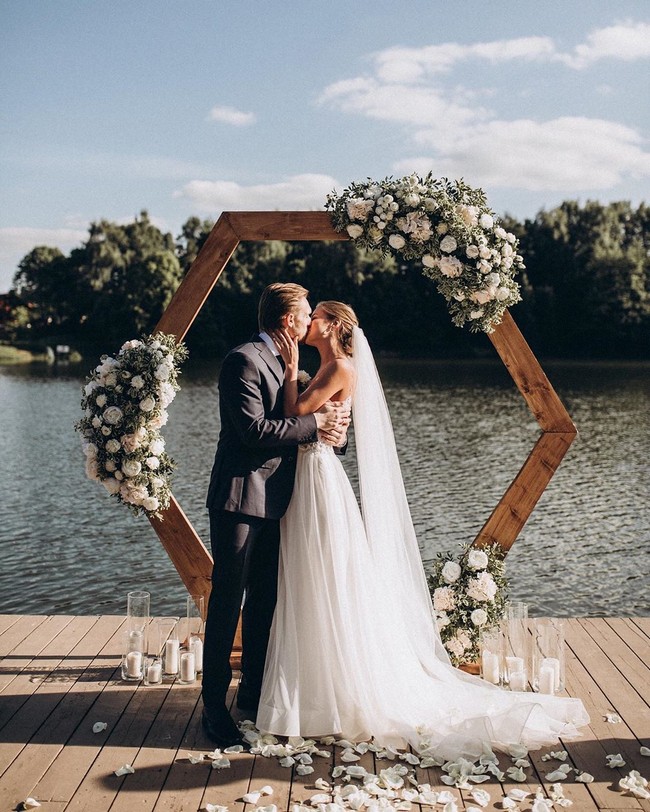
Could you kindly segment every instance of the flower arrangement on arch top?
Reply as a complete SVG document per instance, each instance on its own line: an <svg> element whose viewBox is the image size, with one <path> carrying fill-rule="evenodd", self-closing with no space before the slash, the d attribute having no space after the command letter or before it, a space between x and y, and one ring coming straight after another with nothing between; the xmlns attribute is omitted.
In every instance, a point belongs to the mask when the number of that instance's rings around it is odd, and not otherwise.
<svg viewBox="0 0 650 812"><path fill-rule="evenodd" d="M186 345L176 342L175 336L159 333L124 343L115 357L103 355L100 363L86 379L81 404L85 416L75 424L75 429L83 435L82 446L86 459L86 473L88 477L101 483L110 495L126 505L136 515L143 514L162 518L161 511L169 506L171 493L170 478L175 464L166 452L160 429L168 421L167 408L180 388L177 382L180 364L187 356Z"/></svg>
<svg viewBox="0 0 650 812"><path fill-rule="evenodd" d="M434 179L430 173L423 178L415 174L402 178L352 183L340 195L333 191L327 198L326 205L336 231L346 230L357 246L392 254L403 259L420 259L423 274L432 279L445 299L454 324L460 327L467 323L472 331L492 332L500 322L506 309L521 299L519 286L513 276L525 266L518 252L517 238L500 226L493 211L488 207L484 190L468 186L463 180Z"/></svg>
<svg viewBox="0 0 650 812"><path fill-rule="evenodd" d="M477 548L469 544L462 546L460 555L456 558L451 552L439 553L427 578L435 615L442 642L455 666L477 661L479 654L480 630L498 625L505 615L508 598L505 572L504 551L497 543Z"/></svg>

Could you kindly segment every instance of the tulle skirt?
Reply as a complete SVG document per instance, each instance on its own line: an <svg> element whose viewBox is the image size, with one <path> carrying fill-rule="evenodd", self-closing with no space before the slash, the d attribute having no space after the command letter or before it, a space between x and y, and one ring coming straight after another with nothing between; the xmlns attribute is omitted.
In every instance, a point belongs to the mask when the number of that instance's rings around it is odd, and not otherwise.
<svg viewBox="0 0 650 812"><path fill-rule="evenodd" d="M580 735L578 728L590 721L580 699L504 691L458 670L432 652L426 660L396 611L383 599L381 583L386 576L373 557L356 499L344 469L330 447L319 443L300 448L293 497L282 523L278 597L270 638L257 722L259 730L285 736L319 737L331 734L354 741L374 739L379 746L412 746L416 751L451 758L477 758L487 747L504 750L516 742L532 749Z"/></svg>

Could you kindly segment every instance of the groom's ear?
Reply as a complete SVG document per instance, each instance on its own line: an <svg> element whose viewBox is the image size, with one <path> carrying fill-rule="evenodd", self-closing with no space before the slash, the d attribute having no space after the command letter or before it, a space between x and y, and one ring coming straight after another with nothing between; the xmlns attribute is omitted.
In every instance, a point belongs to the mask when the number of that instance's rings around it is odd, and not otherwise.
<svg viewBox="0 0 650 812"><path fill-rule="evenodd" d="M282 316L281 321L283 327L293 327L295 320L293 313L287 313Z"/></svg>

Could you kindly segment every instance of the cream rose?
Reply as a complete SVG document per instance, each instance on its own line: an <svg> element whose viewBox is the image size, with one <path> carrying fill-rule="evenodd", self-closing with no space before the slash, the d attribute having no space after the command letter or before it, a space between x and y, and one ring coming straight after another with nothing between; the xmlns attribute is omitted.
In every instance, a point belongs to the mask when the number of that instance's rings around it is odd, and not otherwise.
<svg viewBox="0 0 650 812"><path fill-rule="evenodd" d="M157 511L160 506L160 503L157 497L149 496L143 500L142 505L146 510L152 512Z"/></svg>
<svg viewBox="0 0 650 812"><path fill-rule="evenodd" d="M451 561L447 561L441 570L442 577L446 583L451 584L457 581L461 574L461 568L458 563Z"/></svg>
<svg viewBox="0 0 650 812"><path fill-rule="evenodd" d="M437 611L448 611L455 608L455 597L452 589L448 587L440 587L434 590L433 601L434 609Z"/></svg>
<svg viewBox="0 0 650 812"><path fill-rule="evenodd" d="M119 491L121 486L119 481L113 477L108 477L101 482L109 494L115 494Z"/></svg>
<svg viewBox="0 0 650 812"><path fill-rule="evenodd" d="M449 253L455 251L458 246L456 239L452 235L447 235L440 241L440 248L442 252Z"/></svg>
<svg viewBox="0 0 650 812"><path fill-rule="evenodd" d="M141 463L136 460L125 460L121 466L122 471L126 477L135 477L141 472L142 468Z"/></svg>
<svg viewBox="0 0 650 812"><path fill-rule="evenodd" d="M131 381L131 386L137 390L143 389L144 384L144 379L139 375L135 375Z"/></svg>
<svg viewBox="0 0 650 812"><path fill-rule="evenodd" d="M401 235L397 234L391 234L388 241L390 246L395 249L398 250L404 247L407 241Z"/></svg>
<svg viewBox="0 0 650 812"><path fill-rule="evenodd" d="M478 627L482 626L486 623L488 618L487 613L484 609L479 608L473 611L470 616L471 621L473 625Z"/></svg>
<svg viewBox="0 0 650 812"><path fill-rule="evenodd" d="M120 442L115 439L110 439L106 444L105 448L108 453L114 454L120 451L121 447Z"/></svg>
<svg viewBox="0 0 650 812"><path fill-rule="evenodd" d="M497 593L497 587L491 575L486 572L482 572L479 576L471 579L466 590L468 597L480 602L492 601Z"/></svg>
<svg viewBox="0 0 650 812"><path fill-rule="evenodd" d="M146 413L151 412L154 408L156 404L154 398L150 396L148 396L142 400L139 405L140 410Z"/></svg>
<svg viewBox="0 0 650 812"><path fill-rule="evenodd" d="M158 470L160 463L159 459L155 456L151 456L145 459L145 463L147 467L151 470Z"/></svg>
<svg viewBox="0 0 650 812"><path fill-rule="evenodd" d="M489 229L493 228L494 222L493 217L487 213L483 213L479 219L479 225L484 229Z"/></svg>
<svg viewBox="0 0 650 812"><path fill-rule="evenodd" d="M123 412L119 407L115 406L109 406L103 413L103 418L104 422L111 425L115 425L119 424L122 420L123 416Z"/></svg>
<svg viewBox="0 0 650 812"><path fill-rule="evenodd" d="M364 231L363 227L357 224L351 224L346 227L347 232L352 239L355 239L361 237Z"/></svg>
<svg viewBox="0 0 650 812"><path fill-rule="evenodd" d="M437 267L438 262L436 258L429 254L424 254L421 259L422 263L425 267L432 268Z"/></svg>

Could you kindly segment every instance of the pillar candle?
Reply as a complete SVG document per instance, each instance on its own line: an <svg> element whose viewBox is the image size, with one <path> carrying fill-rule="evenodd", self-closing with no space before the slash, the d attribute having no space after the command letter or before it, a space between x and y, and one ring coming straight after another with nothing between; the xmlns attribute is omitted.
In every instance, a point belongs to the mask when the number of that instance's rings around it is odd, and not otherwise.
<svg viewBox="0 0 650 812"><path fill-rule="evenodd" d="M543 659L541 663L540 668L549 668L553 671L554 675L554 691L559 691L560 687L560 661L556 658L549 657Z"/></svg>
<svg viewBox="0 0 650 812"><path fill-rule="evenodd" d="M547 694L555 694L555 672L553 667L544 666L540 667L538 684L540 693Z"/></svg>
<svg viewBox="0 0 650 812"><path fill-rule="evenodd" d="M178 673L179 665L179 647L180 645L178 639L168 639L165 644L165 674L174 675Z"/></svg>
<svg viewBox="0 0 650 812"><path fill-rule="evenodd" d="M142 673L142 653L139 651L129 651L125 657L127 674L130 677L140 677Z"/></svg>
<svg viewBox="0 0 650 812"><path fill-rule="evenodd" d="M527 683L525 671L514 671L509 674L509 679L510 689L516 691L525 691Z"/></svg>
<svg viewBox="0 0 650 812"><path fill-rule="evenodd" d="M506 664L509 676L513 672L524 672L524 661L522 657L514 656L506 656Z"/></svg>
<svg viewBox="0 0 650 812"><path fill-rule="evenodd" d="M193 654L194 652L195 662L195 667L197 672L202 672L203 668L203 642L200 638L196 637L191 637L190 649Z"/></svg>
<svg viewBox="0 0 650 812"><path fill-rule="evenodd" d="M182 652L180 659L180 679L184 682L193 682L195 678L195 656L193 652Z"/></svg>
<svg viewBox="0 0 650 812"><path fill-rule="evenodd" d="M499 659L497 655L486 649L482 653L482 675L485 680L493 684L498 684L500 680L499 667Z"/></svg>
<svg viewBox="0 0 650 812"><path fill-rule="evenodd" d="M161 681L162 673L162 667L160 662L157 661L148 666L147 673L147 682L151 684L157 683Z"/></svg>

